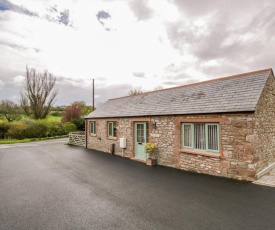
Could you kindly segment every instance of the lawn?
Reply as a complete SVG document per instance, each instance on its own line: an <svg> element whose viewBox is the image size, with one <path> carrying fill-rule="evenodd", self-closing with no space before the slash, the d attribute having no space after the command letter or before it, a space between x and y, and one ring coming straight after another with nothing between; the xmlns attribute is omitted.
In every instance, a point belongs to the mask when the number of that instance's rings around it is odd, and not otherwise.
<svg viewBox="0 0 275 230"><path fill-rule="evenodd" d="M61 117L59 116L51 116L51 115L47 117L46 120L49 121L61 122Z"/></svg>

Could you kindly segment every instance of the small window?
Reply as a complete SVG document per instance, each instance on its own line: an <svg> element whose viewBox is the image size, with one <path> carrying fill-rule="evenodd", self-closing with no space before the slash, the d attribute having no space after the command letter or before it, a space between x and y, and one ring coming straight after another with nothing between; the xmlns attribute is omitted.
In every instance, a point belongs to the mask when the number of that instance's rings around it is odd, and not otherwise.
<svg viewBox="0 0 275 230"><path fill-rule="evenodd" d="M92 134L96 134L96 122L92 121L94 122L90 122L90 133Z"/></svg>
<svg viewBox="0 0 275 230"><path fill-rule="evenodd" d="M220 149L219 132L219 124L217 123L182 123L182 148L185 149L190 149L202 151L209 152L219 153Z"/></svg>
<svg viewBox="0 0 275 230"><path fill-rule="evenodd" d="M108 136L111 137L116 137L116 122L108 122Z"/></svg>

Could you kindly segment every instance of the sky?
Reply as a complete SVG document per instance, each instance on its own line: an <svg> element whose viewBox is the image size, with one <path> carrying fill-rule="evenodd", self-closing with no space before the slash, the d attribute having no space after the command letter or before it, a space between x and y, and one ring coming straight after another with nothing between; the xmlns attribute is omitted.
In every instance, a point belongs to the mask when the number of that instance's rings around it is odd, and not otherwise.
<svg viewBox="0 0 275 230"><path fill-rule="evenodd" d="M98 106L111 98L126 96L130 90L150 91L159 88L167 88L247 72L268 68L275 68L275 4L273 0L206 0L64 0L0 0L0 100L7 98L19 104L21 91L23 86L26 66L36 69L42 73L46 69L57 77L56 86L59 92L54 105L68 105L75 101L85 101L88 105L92 105L92 78L95 82L95 104Z"/></svg>

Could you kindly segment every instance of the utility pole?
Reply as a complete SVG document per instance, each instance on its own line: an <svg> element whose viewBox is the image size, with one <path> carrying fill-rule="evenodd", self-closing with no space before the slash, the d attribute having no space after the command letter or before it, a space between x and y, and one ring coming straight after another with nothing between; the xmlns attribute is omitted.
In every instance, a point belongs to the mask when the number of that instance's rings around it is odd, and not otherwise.
<svg viewBox="0 0 275 230"><path fill-rule="evenodd" d="M93 104L92 102L93 110L94 111L95 110L94 107L94 78L93 80L93 93L92 100Z"/></svg>

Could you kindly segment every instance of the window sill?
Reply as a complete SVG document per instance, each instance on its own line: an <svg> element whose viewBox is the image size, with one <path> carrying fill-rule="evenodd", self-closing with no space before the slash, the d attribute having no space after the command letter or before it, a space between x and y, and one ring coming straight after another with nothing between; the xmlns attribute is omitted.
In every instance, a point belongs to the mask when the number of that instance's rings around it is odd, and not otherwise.
<svg viewBox="0 0 275 230"><path fill-rule="evenodd" d="M89 136L92 137L97 137L97 135L95 134L91 134L90 132Z"/></svg>
<svg viewBox="0 0 275 230"><path fill-rule="evenodd" d="M110 140L117 140L119 138L115 137L112 137L108 136L107 138Z"/></svg>
<svg viewBox="0 0 275 230"><path fill-rule="evenodd" d="M221 154L220 153L214 154L216 153L202 152L193 150L185 149L180 149L180 153L187 153L197 155L207 156L211 157L220 158L221 156Z"/></svg>

